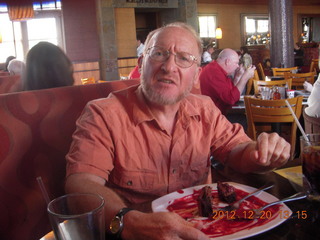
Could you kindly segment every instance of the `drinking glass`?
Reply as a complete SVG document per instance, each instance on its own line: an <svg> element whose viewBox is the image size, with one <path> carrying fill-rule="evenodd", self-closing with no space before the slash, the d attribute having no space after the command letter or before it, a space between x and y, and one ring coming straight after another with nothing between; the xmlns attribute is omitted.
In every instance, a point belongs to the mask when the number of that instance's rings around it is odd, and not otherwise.
<svg viewBox="0 0 320 240"><path fill-rule="evenodd" d="M315 199L320 200L320 133L315 134L306 134L308 141L302 136L300 137L301 155L302 159L303 179L303 186L306 191L310 191L311 195L313 195Z"/></svg>
<svg viewBox="0 0 320 240"><path fill-rule="evenodd" d="M105 240L105 229L104 206L104 199L100 195L83 193L72 193L74 194L69 194L56 198L49 203L47 208L50 220L56 240Z"/></svg>
<svg viewBox="0 0 320 240"><path fill-rule="evenodd" d="M269 100L270 98L270 88L266 87L261 87L260 90L260 92L262 100Z"/></svg>

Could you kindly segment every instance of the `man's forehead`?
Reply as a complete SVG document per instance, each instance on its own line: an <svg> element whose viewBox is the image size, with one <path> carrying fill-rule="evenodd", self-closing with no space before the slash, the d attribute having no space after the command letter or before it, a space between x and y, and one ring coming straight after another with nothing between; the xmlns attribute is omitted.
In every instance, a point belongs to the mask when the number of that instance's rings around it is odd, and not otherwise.
<svg viewBox="0 0 320 240"><path fill-rule="evenodd" d="M151 46L166 44L170 43L171 44L170 40L172 40L172 43L177 42L179 42L178 46L176 43L176 47L181 47L184 45L189 47L190 45L190 50L194 48L197 44L196 40L192 34L187 30L180 27L176 27L172 26L174 27L167 27L160 30L154 34L150 40L148 48L149 47L153 47ZM190 35L190 38L186 38L186 35ZM186 34L185 35L182 36L182 34ZM169 38L172 36L174 38ZM165 46L168 47L170 46Z"/></svg>

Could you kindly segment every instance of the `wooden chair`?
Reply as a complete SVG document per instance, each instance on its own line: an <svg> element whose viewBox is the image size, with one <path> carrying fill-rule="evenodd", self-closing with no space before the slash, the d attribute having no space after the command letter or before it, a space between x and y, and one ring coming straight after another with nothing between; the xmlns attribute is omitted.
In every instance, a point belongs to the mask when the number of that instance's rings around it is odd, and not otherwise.
<svg viewBox="0 0 320 240"><path fill-rule="evenodd" d="M254 76L248 80L246 87L246 95L250 95L252 91L253 87L252 89L253 85L253 80L259 80L259 77L258 72L256 69L254 72Z"/></svg>
<svg viewBox="0 0 320 240"><path fill-rule="evenodd" d="M262 131L265 131L265 126L274 123L285 123L289 124L289 133L283 131L283 127L285 127L288 125L280 126L282 127L280 135L284 137L291 145L291 159L293 159L295 151L296 139L297 125L284 99L280 100L263 100L252 97L244 96L247 121L248 126L247 131L248 135L254 140L256 140L258 135L261 131L261 126L264 127ZM300 96L295 98L287 99L298 119L300 118L302 110L302 101L304 97ZM268 131L272 132L272 128L270 126Z"/></svg>
<svg viewBox="0 0 320 240"><path fill-rule="evenodd" d="M315 70L318 74L319 72L319 59L312 59L310 66L310 68L309 72L314 72Z"/></svg>
<svg viewBox="0 0 320 240"><path fill-rule="evenodd" d="M254 92L254 94L259 94L259 87L267 87L271 88L275 86L284 87L287 85L289 90L290 89L291 89L292 84L292 80L290 79L285 79L283 80L266 81L258 80L253 80Z"/></svg>
<svg viewBox="0 0 320 240"><path fill-rule="evenodd" d="M284 68L272 68L273 74L273 76L284 76L284 73L287 72L291 72L295 71L295 73L298 69L297 65L296 67Z"/></svg>
<svg viewBox="0 0 320 240"><path fill-rule="evenodd" d="M264 69L261 63L258 63L257 68L257 69L259 73L260 78L258 79L265 80L265 76L266 78L264 71Z"/></svg>
<svg viewBox="0 0 320 240"><path fill-rule="evenodd" d="M298 90L302 90L304 89L303 84L306 81L312 84L314 83L314 78L316 74L316 72L302 73L294 73L286 72L285 74L284 72L284 77L290 79L292 79L292 89Z"/></svg>

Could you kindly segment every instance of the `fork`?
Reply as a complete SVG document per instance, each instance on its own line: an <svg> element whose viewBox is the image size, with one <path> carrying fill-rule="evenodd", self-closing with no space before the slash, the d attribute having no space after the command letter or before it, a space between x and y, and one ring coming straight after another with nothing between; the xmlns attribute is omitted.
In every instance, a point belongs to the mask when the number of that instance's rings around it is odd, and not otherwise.
<svg viewBox="0 0 320 240"><path fill-rule="evenodd" d="M272 188L275 185L273 184L268 183L257 189L251 193L235 202L232 203L227 206L220 208L217 209L219 210L228 212L229 211L235 210L239 208L241 203L248 198L261 192L262 191Z"/></svg>
<svg viewBox="0 0 320 240"><path fill-rule="evenodd" d="M273 202L270 203L258 209L251 209L247 211L253 211L253 216L249 216L253 218L251 219L258 218L260 216L262 211L267 208L271 206L285 202L287 202L297 200L303 199L307 197L308 195L308 193L304 192L299 192L295 194L281 200L280 200Z"/></svg>

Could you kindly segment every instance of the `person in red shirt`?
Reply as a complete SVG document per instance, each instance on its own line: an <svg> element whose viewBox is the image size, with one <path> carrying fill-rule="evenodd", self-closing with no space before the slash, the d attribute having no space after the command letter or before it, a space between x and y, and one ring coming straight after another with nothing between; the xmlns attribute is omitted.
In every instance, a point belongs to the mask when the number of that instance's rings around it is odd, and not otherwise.
<svg viewBox="0 0 320 240"><path fill-rule="evenodd" d="M241 94L245 88L248 80L253 77L255 68L254 66L250 66L245 70L241 64L239 67L239 55L233 50L228 48L221 51L216 61L214 61L205 66L200 75L199 80L200 78L201 93L210 97L223 114L226 114L226 110L232 107L240 98Z"/></svg>

